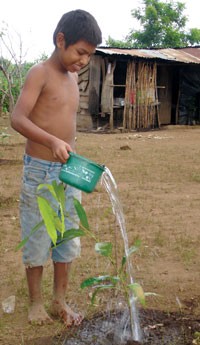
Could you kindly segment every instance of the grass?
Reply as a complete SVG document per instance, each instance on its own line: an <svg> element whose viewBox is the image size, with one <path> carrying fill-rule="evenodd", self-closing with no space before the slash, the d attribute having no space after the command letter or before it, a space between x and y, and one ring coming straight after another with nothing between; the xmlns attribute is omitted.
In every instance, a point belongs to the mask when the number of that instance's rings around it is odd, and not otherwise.
<svg viewBox="0 0 200 345"><path fill-rule="evenodd" d="M192 181L195 182L200 183L200 173L193 173L192 176Z"/></svg>

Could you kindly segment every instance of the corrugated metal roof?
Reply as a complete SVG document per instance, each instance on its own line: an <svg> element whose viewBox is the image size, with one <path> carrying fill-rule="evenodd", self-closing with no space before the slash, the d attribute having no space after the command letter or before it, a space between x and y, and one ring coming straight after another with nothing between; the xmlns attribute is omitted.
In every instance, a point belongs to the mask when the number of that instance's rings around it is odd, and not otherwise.
<svg viewBox="0 0 200 345"><path fill-rule="evenodd" d="M160 59L184 63L191 63L200 64L200 49L199 47L195 47L175 49L171 48L165 49L131 49L122 49L118 48L102 47L103 48L99 47L96 49L96 53L100 52L106 55L123 55L135 57L139 57L149 59Z"/></svg>

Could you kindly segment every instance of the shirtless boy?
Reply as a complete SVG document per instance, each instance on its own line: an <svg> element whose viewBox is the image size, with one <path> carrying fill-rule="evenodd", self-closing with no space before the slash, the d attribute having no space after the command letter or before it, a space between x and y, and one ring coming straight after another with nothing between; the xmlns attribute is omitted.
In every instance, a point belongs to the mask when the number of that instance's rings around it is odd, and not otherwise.
<svg viewBox="0 0 200 345"><path fill-rule="evenodd" d="M22 238L26 237L32 228L41 221L37 203L37 186L42 183L50 183L54 180L59 181L58 177L61 166L69 157L68 152L75 150L76 115L79 101L78 79L77 74L81 68L88 64L91 56L95 51L97 45L101 43L101 31L94 17L86 11L76 10L64 14L56 27L53 37L55 49L49 59L32 67L28 73L21 93L12 114L11 123L13 128L27 138L25 148L23 177L20 201L20 218L22 230ZM28 241L23 250L23 262L25 266L30 302L28 317L29 322L38 324L53 323L52 318L47 313L43 305L41 290L43 267L50 253L51 241L44 227L41 227ZM71 262L80 254L80 239L74 239L55 248L51 252L54 270L54 287L51 314L60 317L67 326L80 324L83 316L74 312L65 302L65 296L68 283L68 279ZM80 191L67 185L66 192L66 208L75 219L75 211L73 207L73 197L80 199ZM76 226L67 220L66 229Z"/></svg>

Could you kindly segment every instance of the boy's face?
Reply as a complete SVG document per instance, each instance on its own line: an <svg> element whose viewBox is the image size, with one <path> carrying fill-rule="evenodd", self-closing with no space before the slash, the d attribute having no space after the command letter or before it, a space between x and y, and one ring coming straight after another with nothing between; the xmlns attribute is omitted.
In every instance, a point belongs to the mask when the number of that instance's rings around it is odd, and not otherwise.
<svg viewBox="0 0 200 345"><path fill-rule="evenodd" d="M70 45L66 48L65 49L65 44L64 35L61 33L59 33L57 39L57 51L59 58L60 62L65 69L66 70L72 72L79 72L81 68L82 68L89 63L91 55L94 54L96 47L85 41L80 40L74 44Z"/></svg>

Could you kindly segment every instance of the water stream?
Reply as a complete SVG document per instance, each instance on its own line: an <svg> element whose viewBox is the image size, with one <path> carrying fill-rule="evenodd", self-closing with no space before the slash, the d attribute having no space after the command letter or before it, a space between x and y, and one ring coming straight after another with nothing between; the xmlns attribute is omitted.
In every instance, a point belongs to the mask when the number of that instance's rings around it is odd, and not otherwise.
<svg viewBox="0 0 200 345"><path fill-rule="evenodd" d="M108 194L111 202L113 214L115 215L117 223L118 223L121 233L123 239L124 245L125 254L127 258L127 271L130 282L130 284L134 284L133 274L133 270L132 265L129 259L128 254L129 246L125 220L122 205L119 198L118 192L117 185L113 176L109 169L105 166L105 172L102 174L101 181L102 186L104 187ZM141 332L138 311L136 307L135 298L134 294L130 291L129 303L130 301L130 314L131 312L130 318L131 326L130 324L132 334L133 336L133 340L137 341L141 341Z"/></svg>

